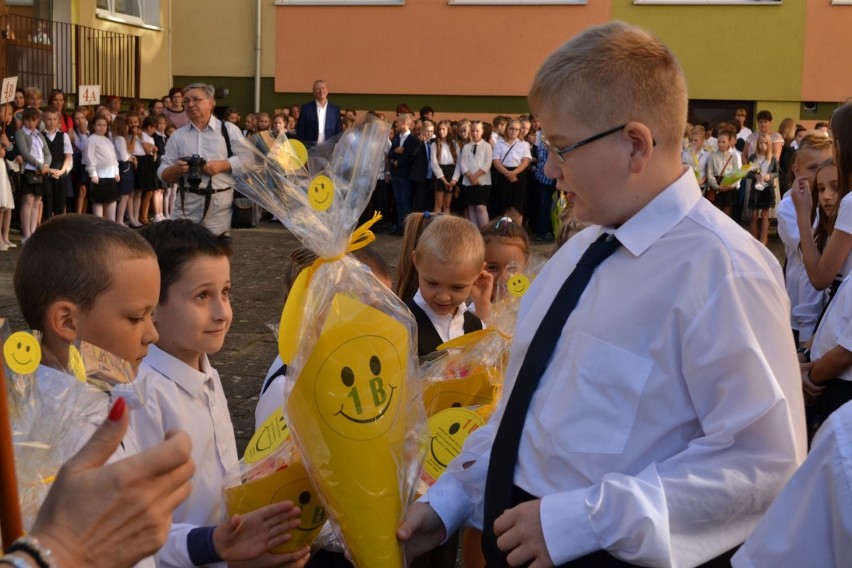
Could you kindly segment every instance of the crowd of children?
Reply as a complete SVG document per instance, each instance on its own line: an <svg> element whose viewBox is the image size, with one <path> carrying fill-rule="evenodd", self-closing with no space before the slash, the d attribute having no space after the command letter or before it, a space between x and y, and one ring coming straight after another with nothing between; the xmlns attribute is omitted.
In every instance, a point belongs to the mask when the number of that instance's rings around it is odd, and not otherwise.
<svg viewBox="0 0 852 568"><path fill-rule="evenodd" d="M644 31L615 22L580 35L551 57L536 77L530 100L545 121L545 136L530 117L434 123L427 108L419 120L402 108L394 122L382 178L370 207L396 221L385 228L403 235L395 282L382 259L368 249L353 253L406 303L418 326L418 356L426 359L441 343L484 328L510 277L530 262L529 228L541 239L553 238L547 205L557 190L569 194L578 221L593 224L555 252L521 307L497 418L474 433L464 453L410 511L398 534L418 567L454 568L462 525L482 530L483 554L477 532L465 532L461 543L466 565L704 565L759 566L783 563L799 534L826 541L819 565L840 565L852 539L843 496L832 504L826 483L848 492L849 461L820 486L812 480L835 455L848 456L852 386L852 285L847 281L852 255L852 102L837 108L828 132L772 133L770 113L758 112L758 131L746 133L744 123L686 127L686 85L679 67L668 49ZM27 324L43 333L44 375L67 366L68 346L85 339L124 358L136 370L145 394L130 413L131 428L113 460L159 446L175 428L188 432L196 469L191 491L177 508L163 548L139 565L346 566L341 554L271 553L299 524L299 508L288 501L229 518L221 489L239 459L222 381L207 357L221 350L233 319L229 240L187 220L167 220L175 196L154 174L171 126L182 122L182 91L170 91L168 107L144 117L111 103L91 115L81 108L67 120L56 92L43 112L37 90L25 90L19 114L7 112L4 152L14 148L18 170L0 178L0 248L7 246L12 187L20 191L22 249L13 284ZM286 364L275 359L258 393L257 424L283 403ZM68 443L76 450L108 415L112 393L98 391L86 399L83 428ZM263 144L291 127L295 118L289 113L250 115L245 129ZM784 274L766 247L770 210L776 207L787 258ZM599 108L585 106L595 91L625 75L629 85L657 85L659 89L627 88ZM315 258L300 248L285 267L285 291ZM805 426L812 439L814 453L785 490L784 485L805 457ZM805 519L796 514L796 491L815 496ZM751 239L730 218L749 208ZM80 213L91 203L93 215L62 215L70 198ZM730 177L750 163L745 182ZM240 120L229 108L225 120Z"/></svg>

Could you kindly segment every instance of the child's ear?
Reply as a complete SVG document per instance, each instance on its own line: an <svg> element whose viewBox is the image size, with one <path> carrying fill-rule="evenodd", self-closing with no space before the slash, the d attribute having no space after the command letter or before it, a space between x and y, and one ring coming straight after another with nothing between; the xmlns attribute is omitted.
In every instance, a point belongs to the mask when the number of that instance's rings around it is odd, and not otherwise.
<svg viewBox="0 0 852 568"><path fill-rule="evenodd" d="M634 174L638 174L642 172L647 164L650 160L655 142L649 128L645 125L639 122L629 122L624 129L624 133L630 140L632 147L630 158L630 171Z"/></svg>
<svg viewBox="0 0 852 568"><path fill-rule="evenodd" d="M415 269L417 269L417 260L416 251L412 251L411 254L412 263L414 264Z"/></svg>
<svg viewBox="0 0 852 568"><path fill-rule="evenodd" d="M79 312L79 307L75 304L67 300L56 300L47 308L45 319L45 332L53 336L58 337L68 342L74 342L77 338L77 331Z"/></svg>

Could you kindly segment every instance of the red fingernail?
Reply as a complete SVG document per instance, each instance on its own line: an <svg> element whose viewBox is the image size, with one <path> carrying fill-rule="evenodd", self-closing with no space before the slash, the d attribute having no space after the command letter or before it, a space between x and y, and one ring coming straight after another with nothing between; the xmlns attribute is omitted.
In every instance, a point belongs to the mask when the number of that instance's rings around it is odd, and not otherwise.
<svg viewBox="0 0 852 568"><path fill-rule="evenodd" d="M119 421L123 415L126 409L126 403L124 397L119 397L115 402L108 416L109 420L115 422Z"/></svg>

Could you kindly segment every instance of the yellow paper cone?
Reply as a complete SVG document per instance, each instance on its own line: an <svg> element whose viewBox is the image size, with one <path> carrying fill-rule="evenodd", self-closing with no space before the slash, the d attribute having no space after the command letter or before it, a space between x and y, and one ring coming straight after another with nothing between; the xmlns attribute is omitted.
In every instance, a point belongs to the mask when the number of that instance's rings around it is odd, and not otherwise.
<svg viewBox="0 0 852 568"><path fill-rule="evenodd" d="M374 567L401 567L403 563L402 549L396 537L396 529L401 520L403 503L400 493L403 442L405 438L404 406L408 403L407 384L409 335L406 328L396 320L357 300L337 293L333 300L321 335L299 376L287 404L287 415L295 435L301 442L302 454L324 499L329 516L337 522L357 566Z"/></svg>
<svg viewBox="0 0 852 568"><path fill-rule="evenodd" d="M301 508L301 523L291 534L291 540L271 550L271 552L279 554L298 550L313 543L326 520L326 515L317 493L311 483L304 465L300 462L294 462L286 467L268 476L252 481L240 486L228 488L225 492L228 515L248 513L273 503L288 501Z"/></svg>

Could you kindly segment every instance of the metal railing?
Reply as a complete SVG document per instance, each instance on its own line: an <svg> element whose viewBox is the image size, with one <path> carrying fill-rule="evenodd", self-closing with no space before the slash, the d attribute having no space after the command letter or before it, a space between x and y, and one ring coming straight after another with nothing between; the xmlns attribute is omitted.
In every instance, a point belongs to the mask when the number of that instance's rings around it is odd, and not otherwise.
<svg viewBox="0 0 852 568"><path fill-rule="evenodd" d="M138 98L141 68L141 48L139 38L133 35L117 33L79 25L32 18L13 14L0 17L0 34L5 45L4 77L18 76L18 87L38 87L45 96L55 87L67 93L76 93L80 85L100 85L102 95L114 95L126 98Z"/></svg>

